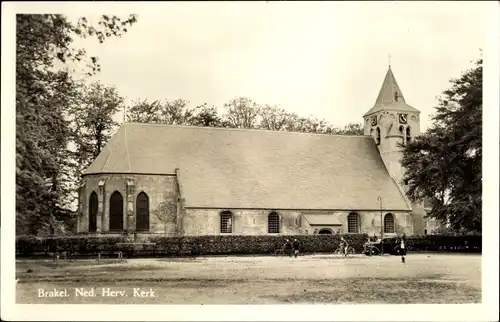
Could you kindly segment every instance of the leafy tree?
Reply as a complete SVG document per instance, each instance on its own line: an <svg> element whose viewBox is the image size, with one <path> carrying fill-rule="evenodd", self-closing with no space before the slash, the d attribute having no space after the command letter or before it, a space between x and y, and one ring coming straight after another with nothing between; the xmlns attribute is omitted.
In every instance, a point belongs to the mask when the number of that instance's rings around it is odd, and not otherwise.
<svg viewBox="0 0 500 322"><path fill-rule="evenodd" d="M76 175L79 176L83 170L89 166L93 160L97 157L116 128L118 124L113 118L118 111L122 109L124 98L120 95L115 87L102 85L100 82L95 82L87 86L83 86L79 102L72 111L72 123L73 141L76 147L75 157L77 164Z"/></svg>
<svg viewBox="0 0 500 322"><path fill-rule="evenodd" d="M291 120L292 120L293 114L289 113L285 110L276 106L266 105L259 109L259 113L258 113L260 121L259 122L259 128L268 130L281 131L287 130L287 125L289 125Z"/></svg>
<svg viewBox="0 0 500 322"><path fill-rule="evenodd" d="M166 100L162 102L158 101L148 102L146 99L135 101L132 106L127 112L127 120L130 122L146 123L180 125L190 125L196 112L188 107L188 101L181 99L177 99L172 101Z"/></svg>
<svg viewBox="0 0 500 322"><path fill-rule="evenodd" d="M257 103L248 98L242 97L233 99L225 104L224 105L225 110L224 119L228 122L229 127L236 128L243 128L250 129L258 127L258 118L260 107Z"/></svg>
<svg viewBox="0 0 500 322"><path fill-rule="evenodd" d="M129 108L127 108L126 115L127 122L148 123L159 123L159 117L157 116L158 112L157 111L161 110L161 102L159 101L148 102L147 99L137 100L132 103L133 105Z"/></svg>
<svg viewBox="0 0 500 322"><path fill-rule="evenodd" d="M213 106L209 107L206 103L196 107L193 115L191 121L191 125L197 126L214 127L227 127L229 126L226 121L225 123L219 115L216 107Z"/></svg>
<svg viewBox="0 0 500 322"><path fill-rule="evenodd" d="M364 134L363 125L360 123L349 123L342 129L340 129L336 130L336 134L351 135L362 135Z"/></svg>
<svg viewBox="0 0 500 322"><path fill-rule="evenodd" d="M481 165L482 155L482 58L476 62L475 67L468 70L459 78L451 80L452 87L445 91L440 99L436 110L436 114L432 116L433 125L428 131L403 147L402 165L407 169L403 181L408 187L408 194L411 200L418 201L428 198L432 205L432 209L429 216L449 225L453 230L466 229L473 231L481 231L482 217L481 213L482 201L482 170Z"/></svg>
<svg viewBox="0 0 500 322"><path fill-rule="evenodd" d="M77 92L77 87L65 63L85 60L86 54L83 49L73 49L71 45L75 36L97 36L101 43L108 36L115 35L119 36L125 32L124 28L134 23L137 19L133 16L123 22L117 17L108 17L99 23L99 28L89 26L83 18L74 25L64 15L16 15L16 234L24 233L33 234L48 229L53 231L53 226L60 216L67 216L66 199L69 187L71 162L68 147L70 132L67 107L72 104ZM96 57L91 57L88 65L90 75L100 70Z"/></svg>

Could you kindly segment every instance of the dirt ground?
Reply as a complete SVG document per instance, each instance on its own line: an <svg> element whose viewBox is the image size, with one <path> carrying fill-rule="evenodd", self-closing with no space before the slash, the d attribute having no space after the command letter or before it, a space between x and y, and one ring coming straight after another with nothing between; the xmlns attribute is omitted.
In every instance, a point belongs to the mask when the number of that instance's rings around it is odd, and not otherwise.
<svg viewBox="0 0 500 322"><path fill-rule="evenodd" d="M104 260L99 263L95 260L62 261L57 265L50 260L19 260L16 265L17 286L16 301L23 304L44 303L163 304L271 304L298 303L303 304L326 303L338 304L347 303L377 303L381 304L398 303L481 303L481 256L458 254L410 254L405 265L398 256L370 257L359 255L349 258L343 258L333 255L310 255L297 258L279 257L213 257L190 259L127 259L122 262L114 260ZM66 293L57 292L64 297L41 296L40 290L46 291L66 289Z"/></svg>

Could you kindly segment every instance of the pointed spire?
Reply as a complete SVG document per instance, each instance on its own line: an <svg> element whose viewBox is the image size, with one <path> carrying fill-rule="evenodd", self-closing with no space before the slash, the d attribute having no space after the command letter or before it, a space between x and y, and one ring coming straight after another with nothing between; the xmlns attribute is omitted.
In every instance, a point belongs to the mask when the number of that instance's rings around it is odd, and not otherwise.
<svg viewBox="0 0 500 322"><path fill-rule="evenodd" d="M377 97L376 101L374 105L364 116L366 116L381 110L388 109L398 110L403 111L410 111L419 113L419 111L413 107L407 104L405 99L399 86L395 78L389 61L388 69L381 88Z"/></svg>
<svg viewBox="0 0 500 322"><path fill-rule="evenodd" d="M384 106L389 105L393 103L406 103L403 95L398 85L393 73L390 64L387 72L380 91L375 104L380 104Z"/></svg>

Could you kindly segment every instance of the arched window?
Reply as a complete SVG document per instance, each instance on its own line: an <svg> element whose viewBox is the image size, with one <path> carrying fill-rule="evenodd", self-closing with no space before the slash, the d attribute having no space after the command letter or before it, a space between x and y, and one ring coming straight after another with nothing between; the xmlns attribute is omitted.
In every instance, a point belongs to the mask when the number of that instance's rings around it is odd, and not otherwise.
<svg viewBox="0 0 500 322"><path fill-rule="evenodd" d="M221 215L221 225L220 227L221 233L232 233L233 231L233 222L232 213L229 211L222 211L220 217Z"/></svg>
<svg viewBox="0 0 500 322"><path fill-rule="evenodd" d="M93 191L90 196L89 199L89 209L88 207L89 216L88 214L89 224L88 231L91 232L96 232L97 230L97 222L98 202L98 198L97 193Z"/></svg>
<svg viewBox="0 0 500 322"><path fill-rule="evenodd" d="M381 136L380 129L378 126L376 129L376 144L379 145L381 141Z"/></svg>
<svg viewBox="0 0 500 322"><path fill-rule="evenodd" d="M348 233L359 233L360 229L359 220L359 216L358 214L353 212L349 214L347 219L348 223Z"/></svg>
<svg viewBox="0 0 500 322"><path fill-rule="evenodd" d="M409 143L411 140L411 130L409 125L406 129L406 143Z"/></svg>
<svg viewBox="0 0 500 322"><path fill-rule="evenodd" d="M149 229L149 199L146 193L142 192L137 196L136 203L136 230L139 231L148 231Z"/></svg>
<svg viewBox="0 0 500 322"><path fill-rule="evenodd" d="M324 228L320 230L319 230L318 234L333 234L332 230L330 229Z"/></svg>
<svg viewBox="0 0 500 322"><path fill-rule="evenodd" d="M389 213L387 213L384 218L384 233L394 233L395 229L395 225L394 218L393 214Z"/></svg>
<svg viewBox="0 0 500 322"><path fill-rule="evenodd" d="M119 231L123 230L123 198L120 192L116 191L110 196L109 215L109 231Z"/></svg>
<svg viewBox="0 0 500 322"><path fill-rule="evenodd" d="M271 212L268 216L268 233L280 233L280 219L278 213L275 212Z"/></svg>

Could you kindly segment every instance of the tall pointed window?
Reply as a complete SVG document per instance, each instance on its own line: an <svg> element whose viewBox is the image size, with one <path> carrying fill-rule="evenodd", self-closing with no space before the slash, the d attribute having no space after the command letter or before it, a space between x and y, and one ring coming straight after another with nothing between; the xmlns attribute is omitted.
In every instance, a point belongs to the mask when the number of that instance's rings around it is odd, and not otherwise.
<svg viewBox="0 0 500 322"><path fill-rule="evenodd" d="M268 216L268 233L280 233L280 219L278 213L277 213L273 211Z"/></svg>
<svg viewBox="0 0 500 322"><path fill-rule="evenodd" d="M395 231L395 223L393 214L389 213L387 213L384 218L384 233L394 233Z"/></svg>
<svg viewBox="0 0 500 322"><path fill-rule="evenodd" d="M88 231L92 233L97 231L97 222L98 202L98 198L97 193L93 191L90 196L89 201L89 213L88 217L89 221L89 226Z"/></svg>
<svg viewBox="0 0 500 322"><path fill-rule="evenodd" d="M378 126L376 129L376 144L379 145L381 141L381 136L380 129Z"/></svg>
<svg viewBox="0 0 500 322"><path fill-rule="evenodd" d="M142 192L137 196L136 203L136 230L139 231L148 231L149 229L149 199L146 193Z"/></svg>
<svg viewBox="0 0 500 322"><path fill-rule="evenodd" d="M411 140L411 130L409 125L406 129L406 143L409 143Z"/></svg>
<svg viewBox="0 0 500 322"><path fill-rule="evenodd" d="M123 198L120 192L116 191L110 196L109 217L109 231L123 231Z"/></svg>

